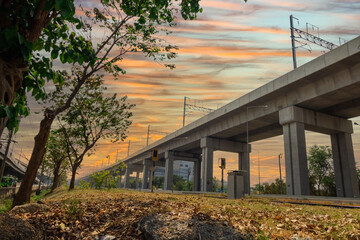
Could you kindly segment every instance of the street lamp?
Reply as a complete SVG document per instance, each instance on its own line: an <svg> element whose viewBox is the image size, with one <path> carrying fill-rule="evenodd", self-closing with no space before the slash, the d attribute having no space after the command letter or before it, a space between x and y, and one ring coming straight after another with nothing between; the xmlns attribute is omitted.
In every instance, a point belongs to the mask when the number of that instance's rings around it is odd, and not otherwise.
<svg viewBox="0 0 360 240"><path fill-rule="evenodd" d="M281 152L278 156L279 162L279 166L280 180L280 194L282 194L282 182L281 167L281 160L282 154Z"/></svg>
<svg viewBox="0 0 360 240"><path fill-rule="evenodd" d="M250 184L250 167L249 150L249 145L248 147L249 142L249 138L248 121L248 110L251 108L266 108L269 106L267 105L261 105L259 106L247 106L246 111L246 144L247 142L246 148L247 162L248 182L249 180L248 184Z"/></svg>
<svg viewBox="0 0 360 240"><path fill-rule="evenodd" d="M260 174L260 164L259 151L257 151L258 153L258 171L259 177L258 175L259 179L259 195L260 193L260 185L261 187L260 183L261 185Z"/></svg>

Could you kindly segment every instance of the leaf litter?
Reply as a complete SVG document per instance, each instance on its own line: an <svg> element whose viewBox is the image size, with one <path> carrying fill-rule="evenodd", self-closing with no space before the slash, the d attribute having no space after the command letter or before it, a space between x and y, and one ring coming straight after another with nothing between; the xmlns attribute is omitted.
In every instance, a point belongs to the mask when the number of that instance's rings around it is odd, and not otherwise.
<svg viewBox="0 0 360 240"><path fill-rule="evenodd" d="M169 221L185 222L200 214L208 216L212 220L220 222L237 232L245 235L252 239L360 239L360 211L356 209L345 209L316 206L302 206L286 203L272 202L268 199L258 198L248 198L236 200L230 200L209 195L181 195L120 190L77 190L70 192L59 190L42 200L50 207L50 211L32 214L26 213L18 213L17 215L45 233L47 239L101 239L101 236L113 236L117 239L143 239L142 233L137 227L137 223L144 217L152 214L156 214ZM181 225L173 228L160 228L160 232L165 239L173 239L185 230L185 226Z"/></svg>

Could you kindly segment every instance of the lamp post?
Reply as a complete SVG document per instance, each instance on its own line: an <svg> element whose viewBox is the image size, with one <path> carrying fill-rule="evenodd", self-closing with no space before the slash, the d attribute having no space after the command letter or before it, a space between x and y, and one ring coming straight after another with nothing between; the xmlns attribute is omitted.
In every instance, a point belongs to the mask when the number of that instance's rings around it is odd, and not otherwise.
<svg viewBox="0 0 360 240"><path fill-rule="evenodd" d="M260 173L260 164L259 151L257 151L258 153L258 171L259 177L258 175L259 179L259 195L260 193L260 185L261 187L260 183L261 185L261 181L260 178L261 180Z"/></svg>
<svg viewBox="0 0 360 240"><path fill-rule="evenodd" d="M280 179L280 194L282 194L282 182L281 167L281 160L280 162L282 155L282 154L281 152L278 156L279 163L279 167Z"/></svg>
<svg viewBox="0 0 360 240"><path fill-rule="evenodd" d="M249 149L249 145L248 147L249 141L249 137L248 120L248 110L251 108L266 108L269 106L267 105L262 105L260 106L247 106L246 111L246 145L247 143L246 148L247 164L248 179L249 183L247 184L250 184L250 166Z"/></svg>

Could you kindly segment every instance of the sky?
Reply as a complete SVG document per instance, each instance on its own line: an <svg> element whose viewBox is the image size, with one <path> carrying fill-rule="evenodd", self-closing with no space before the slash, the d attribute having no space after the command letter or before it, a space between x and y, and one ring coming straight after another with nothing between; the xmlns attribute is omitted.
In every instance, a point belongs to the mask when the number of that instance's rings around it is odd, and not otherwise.
<svg viewBox="0 0 360 240"><path fill-rule="evenodd" d="M215 109L236 99L272 80L292 70L293 66L292 61L289 22L290 14L299 19L294 22L294 27L305 30L307 22L319 28L319 33L309 26L309 32L336 44L342 43L360 35L360 0L296 0L291 1L279 0L250 0L246 3L239 0L202 0L200 4L204 10L195 21L186 21L178 19L171 35L166 38L168 42L179 47L177 58L168 63L174 63L176 68L172 70L165 68L159 63L145 58L139 54L127 56L121 65L128 73L117 80L110 76L105 76L105 82L110 92L128 96L128 101L137 106L133 108L132 126L129 128L127 141L119 143L99 142L95 154L85 159L77 177L88 174L119 159L126 157L128 152L133 153L146 145L148 125L150 128L149 143L166 136L162 133L170 133L182 127L184 96L188 97L190 102L208 108ZM279 177L278 155L283 152L283 136L273 138L252 143L251 165L251 186L259 182L259 162L260 164L260 182L270 182ZM29 158L34 143L33 139L38 130L41 117L41 107L30 97L29 102L32 112L30 116L22 120L19 130L15 137L16 143L13 147L13 154L25 161ZM297 61L299 66L328 51L313 44L305 45L297 43ZM224 156L227 160L227 170L235 170L237 166L237 154L216 151L214 155L214 176L219 178L221 174L217 159ZM330 136L307 132L306 137L307 149L315 144L330 145ZM355 125L353 139L356 160L360 168L360 127ZM205 115L206 112L190 112L186 117L187 124ZM281 158L282 175L285 176L284 158ZM91 6L90 1L82 1L82 5L86 2ZM360 117L352 120L360 122ZM105 157L110 155L110 161Z"/></svg>

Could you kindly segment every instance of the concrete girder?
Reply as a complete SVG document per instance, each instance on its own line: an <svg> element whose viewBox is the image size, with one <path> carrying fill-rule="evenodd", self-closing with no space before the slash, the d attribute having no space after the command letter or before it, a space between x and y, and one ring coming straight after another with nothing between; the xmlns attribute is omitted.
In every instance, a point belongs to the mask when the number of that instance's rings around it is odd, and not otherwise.
<svg viewBox="0 0 360 240"><path fill-rule="evenodd" d="M217 150L231 152L238 152L236 153L242 152L246 152L246 143L231 141L223 139L214 138L210 137L204 137L206 138L202 138L200 142L200 147L202 148L207 147L211 148L215 151Z"/></svg>
<svg viewBox="0 0 360 240"><path fill-rule="evenodd" d="M349 120L334 116L302 108L296 106L292 106L279 110L279 121L281 125L290 124L288 123L297 122L305 124L305 129L312 131L326 134L330 134L342 132L347 133L353 133L352 122Z"/></svg>

